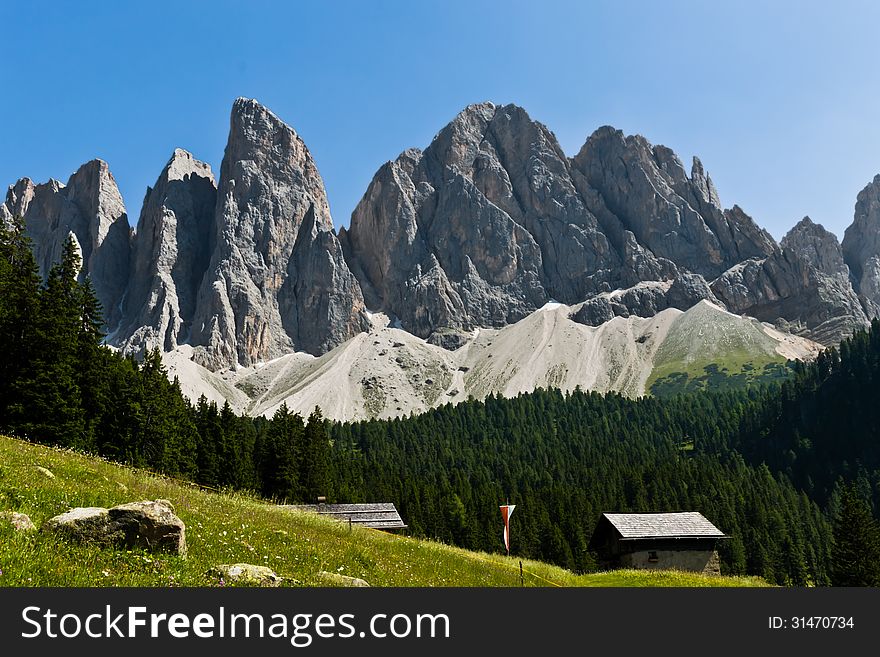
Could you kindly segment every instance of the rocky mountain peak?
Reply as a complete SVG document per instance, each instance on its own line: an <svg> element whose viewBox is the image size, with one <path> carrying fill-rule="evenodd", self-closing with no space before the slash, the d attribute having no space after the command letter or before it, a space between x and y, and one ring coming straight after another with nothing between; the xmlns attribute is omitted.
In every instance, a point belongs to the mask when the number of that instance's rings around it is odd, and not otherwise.
<svg viewBox="0 0 880 657"><path fill-rule="evenodd" d="M858 195L856 203L853 223L846 229L842 245L844 257L852 273L856 288L870 315L875 316L880 314L880 175L877 175Z"/></svg>
<svg viewBox="0 0 880 657"><path fill-rule="evenodd" d="M5 214L23 216L28 234L33 242L36 261L42 276L47 276L52 265L59 260L65 243L70 235L74 236L82 256L81 277L91 277L98 299L103 307L107 329L112 329L118 324L121 314L120 303L126 287L130 245L130 231L125 207L115 180L106 162L96 159L81 166L64 185L54 179L45 184L36 184L25 178L20 180L7 191Z"/></svg>
<svg viewBox="0 0 880 657"><path fill-rule="evenodd" d="M178 180L184 180L193 175L209 180L213 183L214 177L210 165L195 159L193 155L184 149L176 148L160 176L160 180L167 182Z"/></svg>
<svg viewBox="0 0 880 657"><path fill-rule="evenodd" d="M326 324L306 326L293 316L303 307L297 299L287 298L298 291L297 280L328 282L321 277L336 276L341 280L350 278L333 229L323 182L310 152L294 130L256 100L240 98L233 103L228 140L221 168L217 201L212 230L209 263L198 293L191 338L198 361L213 369L268 360L298 348L332 344L342 335L350 336L347 328L339 330ZM330 265L319 272L310 268L325 264L318 253L303 266L293 268L295 246L310 248L314 241L298 239L303 220L311 210L316 234L320 233L323 245L331 247L339 256L330 255ZM355 326L364 301L356 284L347 286L335 309L342 315L348 311L352 317L339 317L343 327ZM285 326L303 327L293 336L286 331Z"/></svg>
<svg viewBox="0 0 880 657"><path fill-rule="evenodd" d="M820 224L814 223L808 215L801 220L783 237L781 244L782 248L794 251L800 257L824 273L841 276L846 280L849 276L849 269L845 263L841 246L836 236L827 230Z"/></svg>
<svg viewBox="0 0 880 657"><path fill-rule="evenodd" d="M721 202L714 184L711 178L705 170L701 161L697 156L693 156L690 179L696 191L704 202L712 204L720 208Z"/></svg>
<svg viewBox="0 0 880 657"><path fill-rule="evenodd" d="M133 241L129 281L123 309L124 321L121 329L110 339L128 353L140 353L157 347L165 351L173 350L188 339L191 329L199 286L207 268L210 253L208 237L211 231L216 203L216 187L210 166L196 159L188 151L176 149L152 188L148 188Z"/></svg>

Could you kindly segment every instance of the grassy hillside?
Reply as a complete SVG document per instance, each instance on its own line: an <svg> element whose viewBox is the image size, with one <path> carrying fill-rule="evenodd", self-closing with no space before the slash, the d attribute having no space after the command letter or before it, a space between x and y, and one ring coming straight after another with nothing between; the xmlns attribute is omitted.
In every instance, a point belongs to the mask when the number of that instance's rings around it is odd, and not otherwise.
<svg viewBox="0 0 880 657"><path fill-rule="evenodd" d="M0 509L27 513L37 525L73 506L108 506L136 500L163 498L171 500L187 528L188 558L69 544L41 532L19 533L0 521L0 586L217 586L220 582L205 573L216 564L244 562L269 566L285 579L285 585L322 585L317 573L323 570L361 577L374 586L520 586L518 559L467 551L433 542L417 540L362 528L355 528L310 514L283 510L246 495L211 493L189 485L72 452L51 449L0 436ZM676 572L617 571L580 576L547 564L524 560L526 586L765 586L759 578L708 577ZM37 468L48 468L54 479Z"/></svg>
<svg viewBox="0 0 880 657"><path fill-rule="evenodd" d="M758 321L734 316L706 303L699 303L676 319L655 357L654 366L645 386L647 393L660 397L701 390L718 390L743 387L759 381L780 380L788 377L792 373L786 366L786 359L777 350L780 342L767 334Z"/></svg>

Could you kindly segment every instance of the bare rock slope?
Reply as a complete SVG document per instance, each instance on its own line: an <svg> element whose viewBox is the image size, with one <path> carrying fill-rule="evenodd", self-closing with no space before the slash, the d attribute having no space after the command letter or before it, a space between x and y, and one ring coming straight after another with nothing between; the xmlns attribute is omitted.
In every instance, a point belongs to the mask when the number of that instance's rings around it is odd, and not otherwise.
<svg viewBox="0 0 880 657"><path fill-rule="evenodd" d="M458 403L472 397L480 400L491 394L513 396L540 388L615 390L634 397L645 394L656 367L666 372L686 371L691 363L706 363L744 351L751 366L814 358L821 346L811 341L777 331L772 326L732 314L704 300L685 312L670 307L651 317L616 317L597 327L587 326L570 319L577 308L551 302L514 324L498 329L475 329L460 349L449 351L390 325L384 315L373 316L374 327L319 357L297 352L255 367L210 372L179 352L165 355L170 375L179 377L184 392L194 399L202 394L217 401L228 399L238 412L270 416L282 404L306 415L319 406L326 416L343 421L376 417L387 418L422 412L445 403Z"/></svg>

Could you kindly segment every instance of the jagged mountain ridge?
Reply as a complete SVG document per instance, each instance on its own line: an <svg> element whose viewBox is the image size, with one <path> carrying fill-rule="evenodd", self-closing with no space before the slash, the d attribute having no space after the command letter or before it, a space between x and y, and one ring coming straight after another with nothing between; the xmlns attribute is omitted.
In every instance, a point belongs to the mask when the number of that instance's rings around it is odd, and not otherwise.
<svg viewBox="0 0 880 657"><path fill-rule="evenodd" d="M478 104L467 107L422 151L412 148L380 168L354 212L349 229L334 232L323 183L309 151L295 131L255 100L237 99L232 108L229 137L217 185L210 168L179 148L146 195L136 231L129 231L125 209L107 165L99 160L83 166L65 187L54 181L39 186L24 178L9 189L0 217L24 216L43 272L71 233L83 252L83 274L92 277L107 316L108 342L134 354L156 346L168 352L187 346L188 357L213 371L250 366L298 351L320 356L370 329L368 308L393 318L405 332L451 350L467 344L474 329L512 326L551 302L568 304L574 322L598 327L617 317L651 317L668 309L686 310L702 300L830 345L864 325L880 305L880 176L859 195L855 220L843 242L810 221L801 221L779 245L738 206L723 210L716 187L696 157L689 174L672 150L607 127L598 128L574 157L566 157L552 132L515 105Z"/></svg>

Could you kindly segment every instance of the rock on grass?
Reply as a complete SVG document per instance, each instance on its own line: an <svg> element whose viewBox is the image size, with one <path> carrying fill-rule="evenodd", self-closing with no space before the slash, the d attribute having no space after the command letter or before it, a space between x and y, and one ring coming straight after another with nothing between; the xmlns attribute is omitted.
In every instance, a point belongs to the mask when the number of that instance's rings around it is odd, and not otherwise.
<svg viewBox="0 0 880 657"><path fill-rule="evenodd" d="M186 556L185 524L176 516L164 500L127 503L109 509L97 507L76 508L48 520L43 526L43 531L57 534L77 542L88 542L123 548L141 548L154 552L162 552Z"/></svg>
<svg viewBox="0 0 880 657"><path fill-rule="evenodd" d="M276 573L266 566L255 565L246 563L238 563L236 564L224 564L216 566L209 571L209 575L220 579L227 582L234 582L248 585L271 586L276 586L280 583L281 579Z"/></svg>
<svg viewBox="0 0 880 657"><path fill-rule="evenodd" d="M36 527L28 515L10 511L5 512L0 512L0 522L4 522L10 524L16 531L32 531L36 530Z"/></svg>
<svg viewBox="0 0 880 657"><path fill-rule="evenodd" d="M318 578L324 586L347 587L368 587L371 585L363 579L325 571L318 572Z"/></svg>

